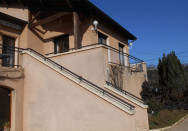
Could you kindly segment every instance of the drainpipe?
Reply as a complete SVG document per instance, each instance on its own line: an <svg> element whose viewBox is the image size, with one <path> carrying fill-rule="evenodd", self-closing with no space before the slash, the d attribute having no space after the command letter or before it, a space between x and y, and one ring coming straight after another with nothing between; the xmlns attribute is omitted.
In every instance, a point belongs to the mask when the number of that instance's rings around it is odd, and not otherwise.
<svg viewBox="0 0 188 131"><path fill-rule="evenodd" d="M109 79L109 68L107 68L108 80L108 82L110 82Z"/></svg>

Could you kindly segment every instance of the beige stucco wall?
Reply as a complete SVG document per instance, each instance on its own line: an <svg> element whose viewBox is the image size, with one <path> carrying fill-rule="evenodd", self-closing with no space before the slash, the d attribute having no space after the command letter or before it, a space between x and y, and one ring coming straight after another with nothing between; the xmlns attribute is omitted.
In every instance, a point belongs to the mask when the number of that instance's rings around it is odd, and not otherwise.
<svg viewBox="0 0 188 131"><path fill-rule="evenodd" d="M27 7L26 7L23 5L13 4L15 5L0 5L0 12L4 13L8 15L12 16L25 21L28 21L28 11Z"/></svg>
<svg viewBox="0 0 188 131"><path fill-rule="evenodd" d="M136 72L132 71L129 67L121 67L122 72L121 77L122 75L121 80L119 75L118 78L119 76L119 81L122 81L122 88L127 91L141 98L141 95L140 94L142 90L142 86L143 82L147 80L147 76L146 65L147 64L143 63L142 64L143 71ZM108 68L110 69L110 73L111 73L111 68L115 66L119 67L117 65L113 64L109 64ZM111 79L113 74L110 74L110 83L113 80ZM117 74L120 75L120 74L121 73Z"/></svg>
<svg viewBox="0 0 188 131"><path fill-rule="evenodd" d="M49 58L70 70L76 73L86 79L94 83L102 88L104 88L105 83L108 79L107 70L110 66L108 62L108 51L105 47L101 46L95 46L97 47L90 48L83 50L77 51L70 53L65 53L61 55L57 55ZM137 96L140 97L141 86L142 84L145 80L145 76L146 72L138 72L132 73L127 69L129 68L124 68L123 81L123 89L124 89ZM136 127L140 129L148 129L148 122L147 109L143 109L143 108L126 99L124 100L127 101L135 106L136 106L136 115L135 113L136 121ZM139 119L142 118L142 120Z"/></svg>
<svg viewBox="0 0 188 131"><path fill-rule="evenodd" d="M108 36L109 41L109 45L117 49L119 49L118 44L119 43L126 45L128 44L128 38L127 40L126 36L123 35L115 30L114 29L114 28L108 25L101 21L101 23L99 20L98 31L101 32L107 36Z"/></svg>
<svg viewBox="0 0 188 131"><path fill-rule="evenodd" d="M39 36L41 34L39 32L39 35L36 33L37 32L32 29L30 29L26 27L28 31L27 32L27 48L31 48L37 51L37 52L41 52L39 53L44 54L44 46L43 39ZM40 28L39 26L38 28Z"/></svg>
<svg viewBox="0 0 188 131"><path fill-rule="evenodd" d="M9 36L10 37L15 38L15 47L27 48L31 48L43 54L44 52L44 46L43 39L42 39L37 35L36 34L33 30L29 29L27 25L23 28L23 30L21 31L14 29L1 25L0 26L0 31L1 35ZM40 28L39 26L38 28Z"/></svg>
<svg viewBox="0 0 188 131"><path fill-rule="evenodd" d="M74 48L74 41L73 24L73 18L72 14L68 14L70 15L67 15L61 18L46 24L43 27L43 31L45 32L44 35L44 54L50 53L54 52L54 38L62 35L69 34L69 48Z"/></svg>
<svg viewBox="0 0 188 131"><path fill-rule="evenodd" d="M43 27L43 31L45 32L44 37L44 45L45 53L43 54L46 54L54 52L54 44L53 40L55 37L67 34L69 34L69 48L74 48L74 40L73 23L73 18L72 14L65 16L62 18L51 22L47 24ZM79 44L80 42L82 46L84 46L96 43L98 42L98 36L95 32L91 31L92 25L91 25L93 21L91 19L87 18L86 18L82 21L80 21L79 28Z"/></svg>
<svg viewBox="0 0 188 131"><path fill-rule="evenodd" d="M44 45L44 54L46 54L54 52L54 39L55 37L67 34L69 34L69 48L74 48L74 42L73 23L73 18L72 13L61 18L48 23L43 25L44 26L35 27L38 29L32 29L32 30L36 36L40 38ZM128 52L128 44L127 46L128 41L126 37L122 36L118 36L120 35L116 32L115 32L105 25L99 24L99 26L97 32L90 30L93 28L93 19L89 18L86 18L82 21L80 21L79 30L79 42L80 42L82 46L98 43L98 32L100 32L108 36L107 43L108 45L112 46L117 49L119 49L119 44L117 43L121 43L125 45L125 52L129 53ZM33 37L32 35L31 38Z"/></svg>
<svg viewBox="0 0 188 131"><path fill-rule="evenodd" d="M5 79L7 80L0 80L0 86L4 86L2 87L12 90L11 95L12 95L11 104L11 131L23 131L23 90L24 86L23 79L13 80ZM24 69L17 68L17 69L5 67L0 67L1 77L2 75L4 76L8 75L8 77L17 77L22 76L23 70Z"/></svg>
<svg viewBox="0 0 188 131"><path fill-rule="evenodd" d="M103 48L99 48L102 46L97 46L88 50L84 50L72 52L73 53L63 54L58 56L50 57L50 59L51 59L59 64L72 71L92 82L101 87L103 87L105 83L106 73L104 66L105 66L105 59L107 59L107 54L105 53L103 53ZM101 79L98 79L99 78Z"/></svg>
<svg viewBox="0 0 188 131"><path fill-rule="evenodd" d="M36 36L34 31L33 33L33 31L29 29L27 25L24 27L22 31L21 31L14 29L4 26L0 25L0 31L3 35L15 38L17 42L18 43L14 45L17 47L26 48L32 48L37 51L41 53L43 53L43 45L44 45L41 39L37 35Z"/></svg>
<svg viewBox="0 0 188 131"><path fill-rule="evenodd" d="M144 72L132 72L127 68L125 68L123 72L123 89L124 89L135 95L139 97L141 97L140 95L141 89L142 91L142 84L146 79L146 73Z"/></svg>
<svg viewBox="0 0 188 131"><path fill-rule="evenodd" d="M105 83L108 79L108 74L107 70L110 70L110 66L108 57L109 57L108 53L108 49L103 46L97 46L90 48L90 47L79 51L75 51L68 53L63 53L59 55L55 55L50 57L49 58L53 60L59 64L74 72L101 87L103 87ZM140 93L142 89L142 84L147 78L146 66L143 62L143 67L144 71L138 72L131 72L131 71L128 67L124 67L122 78L123 78L123 89L124 89L137 96L141 98ZM99 80L96 78L100 78Z"/></svg>
<svg viewBox="0 0 188 131"><path fill-rule="evenodd" d="M135 116L135 123L137 131L149 131L149 127L148 116L147 109L143 109L143 108L136 105L135 104L136 109L135 107L135 113L136 111ZM134 104L130 102L130 103L134 105Z"/></svg>
<svg viewBox="0 0 188 131"><path fill-rule="evenodd" d="M132 131L136 130L135 121L135 117L126 113L102 99L91 93L73 82L54 71L32 58L25 53L23 56L23 66L25 70L25 74L24 85L25 86L24 93L24 120L24 131L49 131L56 130L54 131L70 130L84 131L93 130L105 130L112 131L116 130L121 131L127 130Z"/></svg>

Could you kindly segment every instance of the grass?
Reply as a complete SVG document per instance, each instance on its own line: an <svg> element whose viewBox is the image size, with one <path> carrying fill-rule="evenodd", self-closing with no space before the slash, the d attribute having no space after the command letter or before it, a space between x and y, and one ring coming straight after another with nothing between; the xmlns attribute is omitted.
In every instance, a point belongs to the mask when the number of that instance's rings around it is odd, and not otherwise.
<svg viewBox="0 0 188 131"><path fill-rule="evenodd" d="M186 115L188 114L188 110L178 110L174 111L166 110L161 110L158 114L157 116L150 116L149 119L149 125L150 129L154 129L161 128L173 125L175 123Z"/></svg>

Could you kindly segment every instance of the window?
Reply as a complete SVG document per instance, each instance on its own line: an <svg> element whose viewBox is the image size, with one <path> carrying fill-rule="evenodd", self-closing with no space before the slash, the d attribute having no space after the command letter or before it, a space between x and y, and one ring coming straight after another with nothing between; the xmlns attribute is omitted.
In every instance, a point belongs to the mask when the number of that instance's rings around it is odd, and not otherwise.
<svg viewBox="0 0 188 131"><path fill-rule="evenodd" d="M98 43L102 44L106 44L106 41L108 37L105 35L99 32L98 35Z"/></svg>
<svg viewBox="0 0 188 131"><path fill-rule="evenodd" d="M54 39L54 52L55 54L69 51L69 35L63 35L65 36L61 36Z"/></svg>
<svg viewBox="0 0 188 131"><path fill-rule="evenodd" d="M15 53L14 49L15 45L15 39L7 36L3 36L3 44L2 55L3 53L2 62L2 66L4 66L13 67L14 65L14 59Z"/></svg>
<svg viewBox="0 0 188 131"><path fill-rule="evenodd" d="M124 49L125 45L119 43L119 55L120 61L120 65L124 65L123 66L125 65L124 53Z"/></svg>

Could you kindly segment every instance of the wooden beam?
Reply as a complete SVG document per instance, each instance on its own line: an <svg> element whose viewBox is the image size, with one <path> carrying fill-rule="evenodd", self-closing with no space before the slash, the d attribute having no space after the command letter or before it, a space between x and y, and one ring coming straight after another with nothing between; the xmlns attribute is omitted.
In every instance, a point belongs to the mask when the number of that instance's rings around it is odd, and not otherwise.
<svg viewBox="0 0 188 131"><path fill-rule="evenodd" d="M28 12L28 22L29 24L32 19L32 15L30 9Z"/></svg>
<svg viewBox="0 0 188 131"><path fill-rule="evenodd" d="M40 0L40 3L43 7L44 5L44 4L42 0Z"/></svg>
<svg viewBox="0 0 188 131"><path fill-rule="evenodd" d="M38 25L42 25L46 23L50 22L59 18L65 15L70 14L69 12L63 12L56 14L52 16L50 16L41 20L30 25L29 24L29 28L32 28L38 26Z"/></svg>
<svg viewBox="0 0 188 131"><path fill-rule="evenodd" d="M79 33L79 17L77 13L78 12L73 12L73 18L74 32L74 47L75 49L79 49L80 48L79 39L79 35L78 37Z"/></svg>
<svg viewBox="0 0 188 131"><path fill-rule="evenodd" d="M34 11L39 11L39 10L43 12L50 12L54 11L55 13L55 11L64 12L70 12L71 13L77 11L75 12L84 11L86 10L82 8L71 8L66 5L67 6L44 6L32 5L32 4L28 6L29 10ZM45 4L44 1L43 3Z"/></svg>
<svg viewBox="0 0 188 131"><path fill-rule="evenodd" d="M23 0L16 0L20 3L18 4L23 4L22 1Z"/></svg>
<svg viewBox="0 0 188 131"><path fill-rule="evenodd" d="M32 20L29 21L29 25L31 25L34 21L41 13L41 11L37 12L37 13Z"/></svg>
<svg viewBox="0 0 188 131"><path fill-rule="evenodd" d="M3 4L6 5L7 5L7 4L6 0L2 0Z"/></svg>
<svg viewBox="0 0 188 131"><path fill-rule="evenodd" d="M72 4L71 4L70 0L66 0L67 4L68 4L69 8L73 8Z"/></svg>

